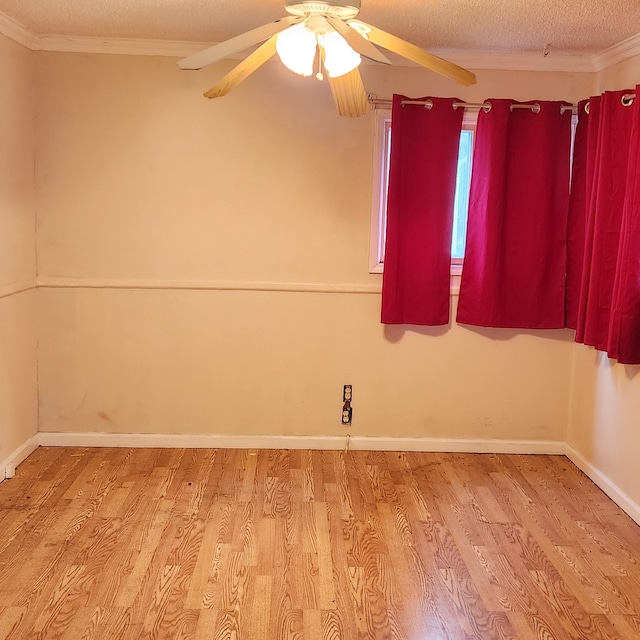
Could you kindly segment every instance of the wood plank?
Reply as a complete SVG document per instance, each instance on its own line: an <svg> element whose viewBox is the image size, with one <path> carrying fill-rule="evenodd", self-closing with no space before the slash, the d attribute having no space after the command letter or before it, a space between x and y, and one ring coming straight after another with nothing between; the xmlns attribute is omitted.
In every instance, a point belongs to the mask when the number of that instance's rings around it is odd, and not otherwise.
<svg viewBox="0 0 640 640"><path fill-rule="evenodd" d="M315 638L331 640L346 638L465 638L529 640L630 640L640 637L640 528L564 457L427 453L236 450L41 449L24 462L17 477L0 485L0 637L10 640L51 639L96 640Z"/></svg>
<svg viewBox="0 0 640 640"><path fill-rule="evenodd" d="M0 610L0 638L9 638L13 633L14 628L18 626L25 614L25 607L2 607Z"/></svg>

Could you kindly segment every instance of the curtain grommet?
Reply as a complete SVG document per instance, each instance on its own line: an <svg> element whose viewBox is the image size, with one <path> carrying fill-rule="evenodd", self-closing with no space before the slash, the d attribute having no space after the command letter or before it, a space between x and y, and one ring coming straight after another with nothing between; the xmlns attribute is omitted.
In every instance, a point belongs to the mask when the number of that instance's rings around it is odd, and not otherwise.
<svg viewBox="0 0 640 640"><path fill-rule="evenodd" d="M626 94L621 97L621 102L623 106L630 106L634 103L635 94L631 93L630 94Z"/></svg>

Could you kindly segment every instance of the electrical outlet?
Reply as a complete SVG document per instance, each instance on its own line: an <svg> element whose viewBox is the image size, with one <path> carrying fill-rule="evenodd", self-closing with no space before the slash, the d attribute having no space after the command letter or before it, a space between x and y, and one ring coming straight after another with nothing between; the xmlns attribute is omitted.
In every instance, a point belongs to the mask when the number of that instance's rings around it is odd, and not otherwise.
<svg viewBox="0 0 640 640"><path fill-rule="evenodd" d="M343 425L350 425L352 422L353 409L351 404L352 400L352 385L343 385L343 399L342 418L341 420Z"/></svg>

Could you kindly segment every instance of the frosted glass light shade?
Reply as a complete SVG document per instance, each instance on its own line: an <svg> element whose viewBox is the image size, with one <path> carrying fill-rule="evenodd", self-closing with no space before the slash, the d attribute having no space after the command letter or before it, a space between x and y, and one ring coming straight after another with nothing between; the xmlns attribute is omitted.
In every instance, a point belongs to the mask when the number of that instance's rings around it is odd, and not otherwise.
<svg viewBox="0 0 640 640"><path fill-rule="evenodd" d="M358 66L361 62L361 56L349 46L347 42L340 34L335 31L318 36L318 40L324 49L325 53L324 66L330 77L335 78L347 74Z"/></svg>
<svg viewBox="0 0 640 640"><path fill-rule="evenodd" d="M313 72L313 63L316 53L317 44L316 35L303 24L299 24L288 28L280 33L277 38L276 45L277 52L283 64L292 71L303 76L310 76Z"/></svg>

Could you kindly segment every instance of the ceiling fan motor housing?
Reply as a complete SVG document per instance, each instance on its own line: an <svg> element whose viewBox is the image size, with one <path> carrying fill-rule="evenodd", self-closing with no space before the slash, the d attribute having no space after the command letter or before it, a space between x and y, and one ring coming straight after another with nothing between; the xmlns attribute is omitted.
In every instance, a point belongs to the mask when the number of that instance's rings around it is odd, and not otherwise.
<svg viewBox="0 0 640 640"><path fill-rule="evenodd" d="M318 2L293 0L285 0L285 8L290 14L304 16L316 13L331 15L344 20L355 17L359 13L361 5L361 0L323 0Z"/></svg>

